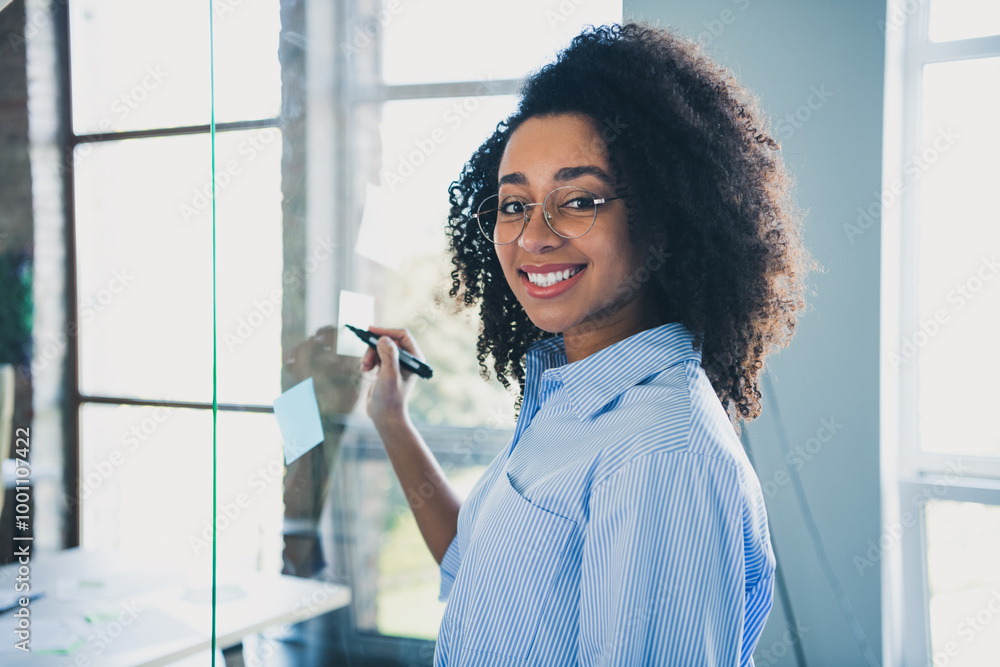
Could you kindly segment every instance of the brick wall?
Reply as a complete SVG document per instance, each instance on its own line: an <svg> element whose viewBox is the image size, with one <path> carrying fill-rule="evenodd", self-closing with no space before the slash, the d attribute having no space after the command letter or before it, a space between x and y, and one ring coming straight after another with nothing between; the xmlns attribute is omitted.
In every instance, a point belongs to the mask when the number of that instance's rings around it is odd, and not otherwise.
<svg viewBox="0 0 1000 667"><path fill-rule="evenodd" d="M11 262L19 262L26 254L30 259L33 249L31 179L29 155L26 54L24 42L25 22L25 0L14 0L0 10L0 256ZM15 374L15 403L11 438L18 427L31 426L31 393L30 376L22 370ZM10 516L12 503L5 501L3 516L0 526L0 562L7 562L11 559ZM0 326L12 328L13 312L0 312ZM17 311L16 306L5 299L3 311ZM13 293L12 285L0 284L0 288L9 296ZM22 363L26 360L4 358L0 361ZM11 356L12 350L1 351L4 356ZM9 280L11 276L5 276L3 282Z"/></svg>
<svg viewBox="0 0 1000 667"><path fill-rule="evenodd" d="M28 149L28 124L25 50L23 39L25 19L24 0L15 0L0 12L0 113L0 252L31 247L31 182Z"/></svg>

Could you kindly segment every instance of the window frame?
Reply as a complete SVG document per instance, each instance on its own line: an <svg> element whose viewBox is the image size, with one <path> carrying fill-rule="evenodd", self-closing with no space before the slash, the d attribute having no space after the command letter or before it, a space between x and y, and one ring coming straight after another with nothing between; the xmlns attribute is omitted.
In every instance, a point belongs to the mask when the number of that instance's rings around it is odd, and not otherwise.
<svg viewBox="0 0 1000 667"><path fill-rule="evenodd" d="M354 249L363 203L365 170L377 157L378 137L357 128L371 128L371 110L391 101L460 97L485 97L517 94L521 79L455 81L419 84L386 84L377 80L382 34L377 30L365 57L351 61L338 45L350 43L353 29L382 6L382 0L281 0L282 24L305 36L306 62L303 106L310 149L304 163L307 176L306 214L301 226L285 237L284 255L301 253L332 230L336 250L332 262L318 269L296 297L306 306L303 320L281 325L283 347L327 323L333 300L342 290L354 290L364 278L358 276ZM73 126L72 58L69 4L57 2L52 13L60 88L58 110L60 129L59 152L64 203L65 292L63 313L68 327L79 327L75 193L73 155L78 146L93 143L211 133L210 124L177 127L78 134ZM211 402L145 399L110 395L88 395L81 392L79 339L73 334L64 356L63 491L68 502L63 518L63 548L81 545L81 415L84 405L121 405L212 410ZM352 605L332 613L339 627L337 640L359 664L397 663L403 656L430 664L433 642L358 629ZM422 435L447 472L455 465L486 464L508 443L514 429L489 428L420 427ZM385 458L384 450L374 430L361 428L344 449L345 461ZM273 128L283 131L283 115L215 124L215 132ZM221 411L272 413L272 406L228 403L216 406ZM461 442L474 439L476 445L471 455ZM340 465L334 474L348 477L348 466ZM334 421L349 422L348 415L334 416ZM345 507L345 513L357 512L357 508ZM290 100L283 91L283 107ZM348 564L354 559L342 553Z"/></svg>
<svg viewBox="0 0 1000 667"><path fill-rule="evenodd" d="M377 145L377 139L354 131L366 110L389 101L516 94L521 80L492 81L485 90L482 81L392 85L363 80L361 69L377 65L377 61L358 59L352 67L336 45L349 43L351 27L357 25L362 6L378 8L380 0L280 0L280 10L304 5L312 20L291 14L283 15L282 23L306 36L308 83L303 101L308 108L306 136L332 148L329 155L311 149L305 163L309 180L306 227L285 235L285 258L291 253L303 253L314 242L333 231L336 250L333 261L318 269L296 298L305 301L305 320L282 326L282 342L297 341L328 322L332 295L357 286L356 263L353 250L360 214L364 183L353 166L363 151ZM75 333L79 328L74 162L75 149L85 144L211 133L210 124L77 134L73 125L72 55L69 4L59 2L52 11L61 95L58 112L60 124L59 161L64 195L65 321ZM63 492L68 501L63 518L63 548L79 547L82 538L80 484L82 445L81 416L84 405L120 405L213 410L211 402L147 399L110 395L89 395L81 392L79 339L76 332L65 349ZM349 657L364 665L398 661L403 654L429 662L434 641L389 635L358 629L352 605L331 613L340 629L338 645L348 647ZM483 428L422 427L420 432L447 472L454 465L485 464L508 443L514 429L487 429L483 439ZM344 463L386 458L375 430L361 428L344 448ZM216 132L274 128L283 131L281 116L214 124ZM250 413L273 413L273 406L220 402L217 410ZM456 444L477 434L473 456ZM348 488L345 464L333 473L341 477L340 490ZM350 568L355 559L347 550L340 555ZM332 416L334 422L350 422L348 415ZM366 50L377 58L378 46Z"/></svg>
<svg viewBox="0 0 1000 667"><path fill-rule="evenodd" d="M314 147L317 133L322 137L320 144L334 147L333 162L313 154L307 157L310 183L333 185L309 190L306 238L330 232L324 224L323 211L333 211L336 273L329 276L332 289L321 298L306 297L306 330L321 326L341 289L365 292L354 249L362 218L366 180L377 180L381 144L372 117L381 118L381 105L394 101L460 97L483 97L517 94L521 79L493 80L486 87L481 80L415 84L385 84L377 76L383 34L374 16L383 4L378 0L304 0L310 21L301 28L309 44L306 70L311 70L307 96L309 144ZM334 530L351 536L351 544L338 556L351 569L348 583L352 588L352 604L336 613L340 637L352 660L397 661L403 657L417 664L431 664L434 640L388 635L358 627L354 604L354 536L349 525L337 524ZM456 465L486 464L508 443L514 429L437 427L421 426L419 431L446 473ZM356 481L352 471L359 461L382 460L389 465L382 443L373 429L358 429L343 443L341 460L334 473L342 504L347 504ZM349 44L355 28L362 25L376 27L370 45L351 58L336 45ZM320 111L336 96L332 118ZM472 440L477 444L471 456L461 443ZM345 507L350 522L357 508Z"/></svg>
<svg viewBox="0 0 1000 667"><path fill-rule="evenodd" d="M920 186L915 184L900 193L898 204L881 207L882 276L881 293L881 407L882 529L878 546L882 568L884 665L926 664L932 658L925 511L928 499L1000 505L1000 458L926 452L919 448L919 363L891 364L892 355L900 358L903 333L915 330L919 322L919 255L918 222ZM927 37L931 3L906 0L888 0L886 23L882 26L886 39L886 51L883 159L883 184L904 182L904 162L921 149L923 67L929 64L1000 56L1000 35L934 43Z"/></svg>
<svg viewBox="0 0 1000 667"><path fill-rule="evenodd" d="M64 547L78 547L81 543L81 502L79 487L82 444L80 440L82 407L89 404L120 405L213 410L212 402L145 399L110 395L87 395L80 391L79 304L76 228L74 156L77 147L89 144L211 133L211 124L78 134L73 125L73 101L71 31L68 3L56 3L52 16L56 31L61 97L59 106L60 124L63 129L58 166L62 173L65 202L65 256L66 284L65 317L73 344L67 346L65 354L66 381L65 417L64 492L68 500L64 526ZM270 117L214 124L216 133L265 128L280 128L280 117ZM274 412L271 406L221 403L216 406L219 411L265 413Z"/></svg>

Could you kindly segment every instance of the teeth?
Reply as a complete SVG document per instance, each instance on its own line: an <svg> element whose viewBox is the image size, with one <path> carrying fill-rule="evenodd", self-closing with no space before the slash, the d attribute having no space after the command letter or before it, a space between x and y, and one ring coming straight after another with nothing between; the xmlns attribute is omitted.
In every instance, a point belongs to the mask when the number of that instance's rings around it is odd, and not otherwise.
<svg viewBox="0 0 1000 667"><path fill-rule="evenodd" d="M565 280L579 272L580 269L578 268L568 269L557 272L551 272L547 274L529 273L525 272L530 281L534 284L539 286L546 287Z"/></svg>

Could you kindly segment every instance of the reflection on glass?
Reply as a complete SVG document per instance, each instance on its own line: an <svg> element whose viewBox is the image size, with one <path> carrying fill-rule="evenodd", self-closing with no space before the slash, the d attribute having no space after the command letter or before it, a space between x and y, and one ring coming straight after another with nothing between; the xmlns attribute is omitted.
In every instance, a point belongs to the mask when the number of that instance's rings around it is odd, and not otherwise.
<svg viewBox="0 0 1000 667"><path fill-rule="evenodd" d="M425 83L459 81L482 81L486 93L491 80L520 78L547 61L586 24L598 25L622 21L622 3L609 0L591 0L587 2L568 2L564 0L517 0L500 4L469 3L458 0L441 0L434 3L433 11L422 5L389 0L376 16L362 15L349 32L348 50L375 48L369 32L381 24L383 34L382 79L387 84Z"/></svg>
<svg viewBox="0 0 1000 667"><path fill-rule="evenodd" d="M930 501L926 507L927 561L930 596L930 625L934 664L946 664L950 667L975 667L994 663L1000 652L1000 507L973 503L942 501Z"/></svg>
<svg viewBox="0 0 1000 667"><path fill-rule="evenodd" d="M995 379L1000 373L1000 349L995 345L1000 322L1000 227L997 223L996 186L1000 176L996 155L1000 152L1000 128L996 125L995 111L1000 105L1000 87L986 83L1000 81L1000 57L929 65L924 68L922 150L905 164L903 186L920 188L919 321L905 332L898 363L919 363L920 446L926 451L1000 456L1000 433L994 415L1000 392Z"/></svg>
<svg viewBox="0 0 1000 667"><path fill-rule="evenodd" d="M77 149L76 188L81 367L81 392L91 395L211 402L212 378L212 183L209 138L202 135L80 145ZM280 165L282 136L275 128L217 134L216 209L219 401L268 405L280 392L280 343L282 278Z"/></svg>
<svg viewBox="0 0 1000 667"><path fill-rule="evenodd" d="M937 42L972 38L1000 34L1000 4L992 0L932 0L930 4L930 14L928 26L928 38Z"/></svg>
<svg viewBox="0 0 1000 667"><path fill-rule="evenodd" d="M211 574L212 514L212 411L174 408L90 405L81 409L81 540L83 548L117 551L125 557L202 577ZM275 572L280 570L283 465L281 441L273 415L221 412L218 421L218 554L220 571L226 568L258 569Z"/></svg>
<svg viewBox="0 0 1000 667"><path fill-rule="evenodd" d="M495 381L488 384L480 378L475 346L479 326L476 310L456 311L449 296L451 264L446 257L445 225L449 209L448 188L474 150L495 128L497 123L513 111L514 98L503 96L397 101L383 105L381 132L383 150L381 181L384 220L388 222L387 233L401 240L401 246L408 249L397 272L376 264L382 282L378 298L380 324L409 327L435 371L434 381L418 383L409 408L415 422L431 425L474 426L485 424L498 428L513 428L513 398Z"/></svg>
<svg viewBox="0 0 1000 667"><path fill-rule="evenodd" d="M169 3L136 2L129 0L78 0L70 3L74 131L81 134L206 124L210 121L209 4L198 0L176 0ZM279 2L275 0L248 2L214 1L215 109L216 122L275 117L280 113L280 71L278 58Z"/></svg>
<svg viewBox="0 0 1000 667"><path fill-rule="evenodd" d="M337 275L337 288L373 295L379 324L410 327L435 371L435 381L418 383L409 411L428 437L460 498L466 497L513 423L513 395L480 378L475 346L479 325L476 311L453 312L444 230L450 185L474 150L514 108L514 98L488 95L490 79L518 78L542 63L582 25L620 20L621 3L553 1L492 7L449 1L426 7L376 2L384 11L353 26L366 35L372 19L385 28L381 39L337 48L378 49L384 84L482 80L472 97L370 102L343 100L361 119L344 145L360 166L380 162L379 170L309 171L335 157L314 149L314 137L269 128L217 134L214 175L208 135L81 144L74 153L81 393L87 396L210 402L212 383L212 182L216 184L218 355L219 402L267 406L285 387L313 376L324 429L325 442L286 467L274 415L223 410L218 416L218 475L212 476L212 413L208 410L85 403L80 412L82 546L207 576L211 571L211 528L217 527L220 580L242 568L307 577L317 593L336 580L351 586L355 629L433 640L445 605L437 601L440 575L360 404L357 358L336 355L335 331L301 333L303 321L321 321L313 301L305 315L296 300L323 292L318 275ZM127 1L71 3L74 132L97 133L208 123L208 6L188 0L161 7ZM274 117L280 112L279 2L216 2L211 3L215 21L215 121ZM377 228L406 250L395 267L343 245L311 245L297 264L289 264L308 205L304 183L353 197L356 179L373 182L382 204ZM329 91L291 89L294 104L311 110L308 124L297 125L293 113L284 119L296 131L336 121L330 107L307 105ZM331 215L322 231L308 226L309 238L348 239L358 221ZM518 33L517 49L484 48L481 25L494 34ZM468 459L444 452L457 441L472 455ZM364 134L375 119L381 119L377 138ZM336 261L338 270L316 271L317 263ZM235 607L219 606L219 619L232 618ZM212 516L212 484L217 485L218 511ZM240 594L223 582L220 598ZM380 155L359 154L380 141ZM313 73L333 64L308 61ZM333 299L327 322L336 325Z"/></svg>
<svg viewBox="0 0 1000 667"><path fill-rule="evenodd" d="M383 476L382 488L391 483L378 555L378 591L376 600L377 620L374 628L383 634L435 640L446 604L438 601L440 582L439 568L426 546L398 483L388 466L383 464L380 471ZM473 466L456 469L448 478L456 492L464 500L485 470L487 466ZM385 490L378 489L379 496L386 498Z"/></svg>

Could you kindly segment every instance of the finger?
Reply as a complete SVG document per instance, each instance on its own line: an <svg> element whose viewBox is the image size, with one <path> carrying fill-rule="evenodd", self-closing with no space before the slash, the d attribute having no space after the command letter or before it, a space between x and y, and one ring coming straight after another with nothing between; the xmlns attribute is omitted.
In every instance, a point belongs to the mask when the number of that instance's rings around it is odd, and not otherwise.
<svg viewBox="0 0 1000 667"><path fill-rule="evenodd" d="M383 370L379 373L387 373L391 380L398 378L400 372L398 361L398 348L393 339L387 336L383 336L378 339L377 345L380 362Z"/></svg>
<svg viewBox="0 0 1000 667"><path fill-rule="evenodd" d="M420 359L425 360L419 348L408 329L387 328L383 327L370 326L369 330L378 335L383 336L387 336L393 339L399 347Z"/></svg>
<svg viewBox="0 0 1000 667"><path fill-rule="evenodd" d="M381 336L378 340L378 350L379 364L390 369L395 373L399 373L399 348L394 340L388 336Z"/></svg>
<svg viewBox="0 0 1000 667"><path fill-rule="evenodd" d="M331 341L336 342L338 331L336 327L330 326L325 326L318 329L311 339L317 342L324 342L328 343Z"/></svg>
<svg viewBox="0 0 1000 667"><path fill-rule="evenodd" d="M374 349L368 346L362 358L362 363L361 365L362 371L366 371L370 370L378 365L380 360L378 352Z"/></svg>

